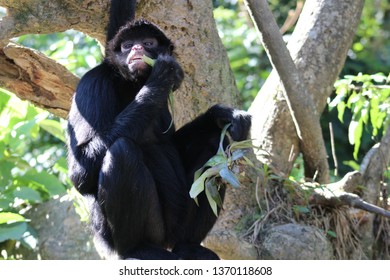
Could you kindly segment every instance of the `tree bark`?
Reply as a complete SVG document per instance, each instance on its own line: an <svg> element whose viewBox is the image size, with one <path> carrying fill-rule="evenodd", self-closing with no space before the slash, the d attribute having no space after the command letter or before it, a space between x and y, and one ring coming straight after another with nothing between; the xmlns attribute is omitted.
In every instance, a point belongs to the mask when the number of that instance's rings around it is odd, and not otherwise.
<svg viewBox="0 0 390 280"><path fill-rule="evenodd" d="M363 6L363 0L356 1L352 0L343 1L331 0L313 0L305 2L304 7L294 32L288 43L288 48L306 87L314 103L317 115L320 115L326 104L326 100L332 92L334 83L343 65L358 24ZM264 153L258 154L258 158L263 162L267 163L279 174L289 174L295 160L301 151L297 134L284 97L282 93L283 87L277 74L274 70L260 91L249 109L253 116L252 136L260 147L268 152L269 156Z"/></svg>
<svg viewBox="0 0 390 280"><path fill-rule="evenodd" d="M22 47L13 43L9 43L4 45L0 42L0 86L5 88L14 93L22 99L28 100L34 104L47 110L60 117L66 118L70 107L70 101L79 79L71 73L63 66L50 59L41 53L34 50Z"/></svg>
<svg viewBox="0 0 390 280"><path fill-rule="evenodd" d="M321 183L327 183L329 180L329 168L326 154L326 150L318 115L314 107L313 101L307 90L287 49L280 33L275 19L272 14L266 1L264 0L246 0L245 2L261 38L266 51L273 67L277 71L284 89L282 92L289 110L299 139L305 166L305 176Z"/></svg>

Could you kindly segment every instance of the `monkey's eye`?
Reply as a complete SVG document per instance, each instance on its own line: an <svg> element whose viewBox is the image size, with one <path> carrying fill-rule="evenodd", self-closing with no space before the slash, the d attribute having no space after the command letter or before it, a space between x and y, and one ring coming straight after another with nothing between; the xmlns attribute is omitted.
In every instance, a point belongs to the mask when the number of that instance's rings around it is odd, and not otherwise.
<svg viewBox="0 0 390 280"><path fill-rule="evenodd" d="M159 44L158 43L157 39L153 38L148 38L144 40L143 40L142 44L146 47L151 48L155 47Z"/></svg>
<svg viewBox="0 0 390 280"><path fill-rule="evenodd" d="M123 42L121 45L121 49L123 51L121 52L126 51L130 50L133 46L134 45L132 41L125 41L127 42Z"/></svg>

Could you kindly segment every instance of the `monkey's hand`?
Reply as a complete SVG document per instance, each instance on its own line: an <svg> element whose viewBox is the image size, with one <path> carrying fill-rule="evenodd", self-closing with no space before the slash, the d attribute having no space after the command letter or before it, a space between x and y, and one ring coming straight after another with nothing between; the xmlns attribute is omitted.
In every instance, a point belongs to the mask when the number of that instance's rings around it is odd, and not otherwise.
<svg viewBox="0 0 390 280"><path fill-rule="evenodd" d="M155 62L150 76L148 79L147 84L151 84L155 86L159 86L171 90L175 91L181 84L184 77L184 73L181 67L173 57L169 55L159 55Z"/></svg>
<svg viewBox="0 0 390 280"><path fill-rule="evenodd" d="M233 141L242 141L247 139L251 125L251 115L243 110L239 110L228 107L223 105L218 104L211 107L206 113L211 119L215 121L218 126L222 129L226 124L230 123L232 125L228 129Z"/></svg>

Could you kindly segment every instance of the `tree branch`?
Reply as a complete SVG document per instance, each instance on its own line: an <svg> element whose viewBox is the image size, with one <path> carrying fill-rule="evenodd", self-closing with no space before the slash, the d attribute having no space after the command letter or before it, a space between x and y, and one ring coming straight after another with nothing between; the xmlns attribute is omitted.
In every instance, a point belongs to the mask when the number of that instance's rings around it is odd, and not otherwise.
<svg viewBox="0 0 390 280"><path fill-rule="evenodd" d="M23 0L1 0L0 5L7 8L7 14L0 22L0 40L11 38L26 34L44 34L56 32L62 32L72 28L83 32L96 39L103 44L105 43L105 27L108 21L109 0L92 1L88 0L77 1L77 3L73 0L54 0L50 1L42 0L29 1Z"/></svg>
<svg viewBox="0 0 390 280"><path fill-rule="evenodd" d="M346 174L343 179L336 183L330 184L323 188L314 188L315 193L314 193L311 198L312 203L335 206L346 205L390 218L390 211L377 206L379 196L384 174L385 173L390 162L390 123L387 128L387 132L383 137L380 143L376 144L366 155L363 160L361 166L360 171L351 172ZM363 193L363 198L361 198L355 194L350 193L351 191L355 191L359 185L365 186Z"/></svg>
<svg viewBox="0 0 390 280"><path fill-rule="evenodd" d="M61 117L66 118L68 113L71 98L73 94L79 79L70 72L63 66L39 52L13 43L0 44L0 63L3 67L0 67L0 87L6 88L14 93L22 99L31 101L31 102L40 106Z"/></svg>
<svg viewBox="0 0 390 280"><path fill-rule="evenodd" d="M338 182L326 185L320 188L314 188L314 192L311 196L309 200L311 204L333 206L331 207L343 206L345 205L359 209L369 212L381 215L385 217L390 218L390 211L387 210L365 201L357 195L352 193L346 192L345 190L351 189L356 189L357 186L362 184L363 180L363 177L361 173L357 171L348 173Z"/></svg>
<svg viewBox="0 0 390 280"><path fill-rule="evenodd" d="M303 6L303 0L299 1L298 0L295 10L292 11L292 10L289 11L288 16L284 23L280 29L280 33L283 34L293 26L294 26L299 17L300 13L301 14Z"/></svg>
<svg viewBox="0 0 390 280"><path fill-rule="evenodd" d="M305 163L305 176L311 178L315 177L318 171L316 179L320 182L325 183L329 181L329 170L325 146L319 121L319 118L311 96L308 94L303 82L284 42L276 22L270 10L266 0L246 0L245 2L253 20L260 34L263 43L269 58L273 66L277 71L285 90L283 92L291 114L299 139Z"/></svg>

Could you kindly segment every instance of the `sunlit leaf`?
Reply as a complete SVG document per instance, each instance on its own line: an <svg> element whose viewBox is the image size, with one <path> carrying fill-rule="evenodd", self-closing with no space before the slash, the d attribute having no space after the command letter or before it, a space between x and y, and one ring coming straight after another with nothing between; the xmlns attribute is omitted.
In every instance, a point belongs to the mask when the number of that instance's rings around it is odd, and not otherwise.
<svg viewBox="0 0 390 280"><path fill-rule="evenodd" d="M10 212L0 212L0 224L9 224L17 222L24 222L25 220L26 219L22 216L18 214Z"/></svg>
<svg viewBox="0 0 390 280"><path fill-rule="evenodd" d="M337 106L338 115L338 119L343 123L344 122L343 119L344 114L346 106L347 105L343 102L340 102Z"/></svg>
<svg viewBox="0 0 390 280"><path fill-rule="evenodd" d="M66 143L65 132L60 122L55 120L47 119L45 119L41 121L40 120L39 125L40 127L48 132L63 142Z"/></svg>
<svg viewBox="0 0 390 280"><path fill-rule="evenodd" d="M66 174L68 170L68 163L65 157L62 157L58 160L57 160L53 167L53 170L61 173Z"/></svg>
<svg viewBox="0 0 390 280"><path fill-rule="evenodd" d="M351 160L352 161L343 161L343 164L350 167L354 170L358 170L360 169L360 165L356 162Z"/></svg>
<svg viewBox="0 0 390 280"><path fill-rule="evenodd" d="M33 170L23 176L22 178L28 181L32 181L40 184L45 187L51 197L52 196L59 195L64 193L66 189L65 188L65 187L57 177L45 171L39 172L39 173Z"/></svg>

